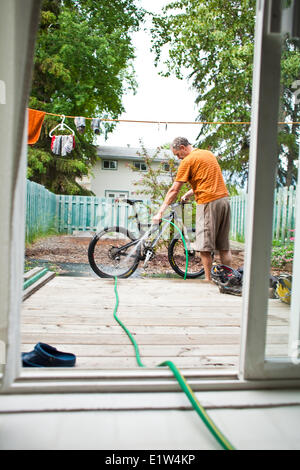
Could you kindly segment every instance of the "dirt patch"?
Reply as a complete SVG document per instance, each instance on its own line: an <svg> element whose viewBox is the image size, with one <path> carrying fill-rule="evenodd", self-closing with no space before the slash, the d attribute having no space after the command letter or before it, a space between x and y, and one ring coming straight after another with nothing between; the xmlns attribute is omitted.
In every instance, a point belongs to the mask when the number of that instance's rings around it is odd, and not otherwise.
<svg viewBox="0 0 300 470"><path fill-rule="evenodd" d="M34 260L35 264L38 260L50 262L55 266L57 262L57 271L60 272L60 264L63 263L84 264L88 264L88 246L91 240L91 237L75 237L67 235L62 235L60 236L54 236L38 240L26 248L25 254L27 262ZM168 259L167 248L162 248L157 253L154 260L150 261L147 269L142 271L143 273L152 274L173 274L174 272L169 263ZM233 267L236 268L243 266L244 258L243 252L237 251L233 251ZM218 256L216 254L216 261L219 262ZM142 268L142 262L139 267Z"/></svg>
<svg viewBox="0 0 300 470"><path fill-rule="evenodd" d="M88 264L88 246L92 237L85 237L65 235L61 235L40 239L26 248L25 255L27 261L34 260L42 260L50 262L54 264L59 263ZM144 272L149 275L154 274L170 274L174 273L169 263L166 249L161 249L156 255L154 260L149 263L149 267ZM239 250L232 250L232 267L236 269L244 265L244 252ZM271 273L275 276L282 272L290 272L289 268L285 270L272 269ZM218 252L215 257L216 262L220 263ZM142 262L140 266L142 269Z"/></svg>
<svg viewBox="0 0 300 470"><path fill-rule="evenodd" d="M50 261L54 263L88 263L88 256L87 254L88 248L91 238L85 237L84 238L78 237L74 237L67 235L60 236L53 236L38 240L26 248L25 253L26 259L38 259Z"/></svg>

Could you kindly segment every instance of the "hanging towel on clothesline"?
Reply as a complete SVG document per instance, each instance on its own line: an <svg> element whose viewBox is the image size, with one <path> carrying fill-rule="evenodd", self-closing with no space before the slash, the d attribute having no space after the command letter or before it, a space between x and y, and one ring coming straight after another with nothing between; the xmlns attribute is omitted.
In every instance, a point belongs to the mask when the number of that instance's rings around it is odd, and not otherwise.
<svg viewBox="0 0 300 470"><path fill-rule="evenodd" d="M99 135L101 132L100 123L101 125L101 119L99 118L93 118L92 121L91 126L95 134Z"/></svg>
<svg viewBox="0 0 300 470"><path fill-rule="evenodd" d="M69 134L70 135L62 135L52 136L51 145L51 149L54 154L58 155L65 156L72 151L75 147L75 140L74 136Z"/></svg>
<svg viewBox="0 0 300 470"><path fill-rule="evenodd" d="M46 113L42 111L39 111L28 108L28 144L31 145L35 144L39 139L43 122L44 122L44 118Z"/></svg>
<svg viewBox="0 0 300 470"><path fill-rule="evenodd" d="M78 132L81 134L83 134L85 131L86 126L85 119L84 117L75 117L75 119L74 120L77 131Z"/></svg>

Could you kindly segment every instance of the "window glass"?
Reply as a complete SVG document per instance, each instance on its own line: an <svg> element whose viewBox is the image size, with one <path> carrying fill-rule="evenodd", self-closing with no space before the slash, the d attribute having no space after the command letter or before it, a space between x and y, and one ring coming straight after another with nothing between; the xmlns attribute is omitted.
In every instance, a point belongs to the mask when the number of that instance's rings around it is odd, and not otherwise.
<svg viewBox="0 0 300 470"><path fill-rule="evenodd" d="M115 170L117 169L117 161L107 160L103 160L102 164L102 168L104 169L108 169Z"/></svg>
<svg viewBox="0 0 300 470"><path fill-rule="evenodd" d="M144 163L139 162L135 162L134 165L137 170L142 171L147 171L147 165Z"/></svg>

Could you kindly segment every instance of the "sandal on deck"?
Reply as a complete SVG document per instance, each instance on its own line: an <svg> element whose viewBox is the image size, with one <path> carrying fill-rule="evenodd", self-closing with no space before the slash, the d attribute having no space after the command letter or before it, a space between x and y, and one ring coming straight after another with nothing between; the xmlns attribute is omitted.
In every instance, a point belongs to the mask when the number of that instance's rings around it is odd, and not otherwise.
<svg viewBox="0 0 300 470"><path fill-rule="evenodd" d="M74 354L61 352L55 348L47 344L43 343L37 343L35 346L33 351L26 353L22 353L22 361L23 367L73 367L76 361L76 357Z"/></svg>

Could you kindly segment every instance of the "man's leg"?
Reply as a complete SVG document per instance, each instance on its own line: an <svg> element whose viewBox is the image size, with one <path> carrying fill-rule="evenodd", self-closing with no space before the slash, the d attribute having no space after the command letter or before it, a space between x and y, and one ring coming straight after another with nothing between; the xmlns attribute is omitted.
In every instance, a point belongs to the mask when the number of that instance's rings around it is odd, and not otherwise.
<svg viewBox="0 0 300 470"><path fill-rule="evenodd" d="M211 279L212 260L211 252L209 251L201 251L200 253L204 269L205 275L205 279L208 281L212 280Z"/></svg>
<svg viewBox="0 0 300 470"><path fill-rule="evenodd" d="M232 255L230 250L220 250L219 253L221 261L221 264L229 266L233 265L232 264Z"/></svg>
<svg viewBox="0 0 300 470"><path fill-rule="evenodd" d="M223 198L219 200L218 212L217 216L219 221L218 227L218 231L216 237L216 248L219 252L221 264L229 266L232 266L232 255L230 249L229 232L230 234L230 216L231 214L229 198Z"/></svg>

